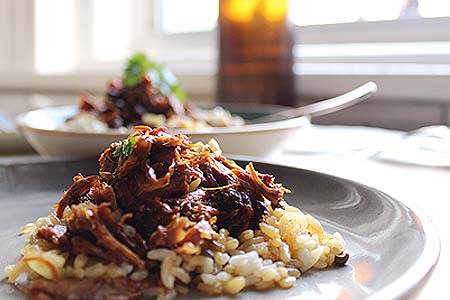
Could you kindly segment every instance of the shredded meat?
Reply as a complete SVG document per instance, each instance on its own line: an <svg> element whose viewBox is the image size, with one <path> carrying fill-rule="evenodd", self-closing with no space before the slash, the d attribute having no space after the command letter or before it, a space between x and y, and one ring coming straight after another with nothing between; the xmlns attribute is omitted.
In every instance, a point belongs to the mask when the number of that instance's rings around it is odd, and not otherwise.
<svg viewBox="0 0 450 300"><path fill-rule="evenodd" d="M86 203L72 206L71 209L72 215L68 221L70 230L76 237L79 233L80 237L87 232L95 238L95 243L99 249L104 249L105 253L114 254L115 261L126 261L140 268L145 268L145 261L138 255L139 251L143 257L145 253L145 245L143 250L138 243L142 241L134 242L124 233L122 225L116 223L108 204L103 203L98 206ZM83 252L82 247L78 252Z"/></svg>
<svg viewBox="0 0 450 300"><path fill-rule="evenodd" d="M241 188L230 187L230 188L210 192L210 199L216 199L212 204L218 212L217 225L220 228L227 228L232 235L238 236L243 230L250 228L254 229L258 227L261 216L268 213L264 200L260 195L253 193Z"/></svg>
<svg viewBox="0 0 450 300"><path fill-rule="evenodd" d="M66 191L55 206L56 208L56 214L59 219L63 216L64 210L67 206L74 204L84 202L82 201L89 200L85 197L89 191L95 184L98 180L98 176L93 175L85 178L81 174L77 174L73 179L73 183L71 187Z"/></svg>
<svg viewBox="0 0 450 300"><path fill-rule="evenodd" d="M166 226L158 226L157 230L152 235L150 239L151 244L156 247L160 247L175 248L187 242L198 243L201 239L205 239L209 240L218 234L211 228L209 223L204 220L200 221L197 223L192 222L186 217L181 217L175 216L171 222Z"/></svg>
<svg viewBox="0 0 450 300"><path fill-rule="evenodd" d="M143 269L147 262L145 255L148 250L157 247L175 248L186 242L196 242L202 237L211 237L216 229L227 228L233 236L237 236L246 229L256 229L262 217L268 213L268 206L278 207L283 198L284 188L279 184L274 183L274 178L270 175L258 173L251 163L244 169L207 146L200 147L192 143L188 137L180 134L168 134L165 128L153 129L139 125L126 141L114 143L99 157L100 175L84 177L80 174L75 176L73 184L64 194L55 206L55 212L58 218L67 217L67 228L65 232L49 227L40 231L39 235L57 247L65 243L73 255L83 253L116 263L126 262ZM124 145L131 148L124 152Z"/></svg>
<svg viewBox="0 0 450 300"><path fill-rule="evenodd" d="M46 226L42 227L37 230L37 236L49 242L57 248L64 250L67 250L70 246L69 235L66 226L62 225L55 225L51 224Z"/></svg>
<svg viewBox="0 0 450 300"><path fill-rule="evenodd" d="M145 114L152 114L161 116L167 119L183 120L179 126L180 127L190 126L182 124L186 121L214 127L218 127L230 125L236 125L235 121L232 122L224 120L220 121L216 118L209 118L194 104L190 101L181 102L174 94L166 94L169 91L164 90L165 94L151 81L150 75L146 74L142 78L140 82L134 86L127 86L123 83L123 79L115 78L108 83L106 93L104 97L101 101L94 99L88 94L81 94L79 100L79 111L77 115L67 118L66 121L76 120L80 115L87 114L94 116L99 120L104 122L110 128L130 127L145 123ZM244 121L239 120L237 125Z"/></svg>
<svg viewBox="0 0 450 300"><path fill-rule="evenodd" d="M122 80L118 79L111 80L108 85L107 92L104 101L98 103L85 94L80 95L79 108L81 113L86 112L93 114L105 122L111 128L118 128L122 126L134 126L142 123L142 116L146 113L160 114L169 117L176 114L182 115L187 114L191 115L189 106L184 107L179 104L178 100L172 100L169 96L165 95L157 88L153 85L149 76L145 75L140 83L132 87L123 86Z"/></svg>

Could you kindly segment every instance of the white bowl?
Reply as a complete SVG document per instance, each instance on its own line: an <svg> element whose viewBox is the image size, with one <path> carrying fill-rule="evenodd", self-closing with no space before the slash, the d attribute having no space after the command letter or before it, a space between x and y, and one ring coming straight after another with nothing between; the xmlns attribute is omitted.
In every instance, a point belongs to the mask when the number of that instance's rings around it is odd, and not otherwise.
<svg viewBox="0 0 450 300"><path fill-rule="evenodd" d="M40 155L46 157L96 157L108 147L111 143L125 138L128 134L112 130L100 133L89 132L69 131L58 129L68 117L74 116L79 109L75 106L62 106L45 108L31 111L21 115L17 118L17 123L21 132L27 140ZM304 117L290 119L259 124L253 124L238 126L209 128L195 131L178 129L170 129L170 132L188 134L194 142L200 141L207 142L212 138L218 141L224 153L229 154L260 156L266 156L280 150L300 126L309 125L309 119ZM280 111L284 107L257 105L235 105L235 109L229 109L234 113L239 113L243 115L250 114L257 116Z"/></svg>

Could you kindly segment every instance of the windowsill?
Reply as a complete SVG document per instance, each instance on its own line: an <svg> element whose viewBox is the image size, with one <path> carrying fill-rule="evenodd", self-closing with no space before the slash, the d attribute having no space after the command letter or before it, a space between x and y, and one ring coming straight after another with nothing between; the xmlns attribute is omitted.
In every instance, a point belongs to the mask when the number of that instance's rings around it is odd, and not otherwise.
<svg viewBox="0 0 450 300"><path fill-rule="evenodd" d="M401 43L397 42L383 43L349 43L327 44L301 44L294 46L293 52L295 57L312 59L317 58L331 58L334 60L340 57L353 58L363 57L366 59L376 57L381 57L385 61L393 58L398 61L400 58L409 59L413 58L417 63L417 57L420 56L424 57L429 60L431 56L447 55L447 58L450 54L450 42L448 41L440 42L405 42Z"/></svg>
<svg viewBox="0 0 450 300"><path fill-rule="evenodd" d="M450 102L450 47L450 42L438 42L359 43L321 44L300 44L293 48L295 60L294 71L297 77L296 82L297 93L305 95L311 95L313 100L336 95L353 88L366 81L375 81L379 86L379 90L373 99L388 99L421 102ZM83 64L85 68L59 75L35 75L25 72L21 74L0 73L0 91L17 92L59 92L57 93L88 91L94 93L103 93L109 79L120 74L124 62L115 61L113 62L92 62ZM180 79L188 93L193 96L211 100L215 95L217 80L217 47L210 45L198 45L181 49L175 47L155 48L148 55L153 59L167 64ZM430 20L434 23L441 21Z"/></svg>
<svg viewBox="0 0 450 300"><path fill-rule="evenodd" d="M313 101L339 94L351 89L367 81L375 81L379 86L379 90L373 99L388 99L421 102L439 102L446 103L450 102L450 65L435 66L417 65L409 65L409 69L405 66L390 64L331 64L297 63L294 67L296 75L296 87L299 94L311 95ZM93 93L103 93L107 83L117 73L111 72L110 74L78 73L59 75L0 75L0 92L21 93L25 92L30 93L48 92L57 93L75 93L86 91ZM197 72L176 72L184 87L190 95L204 99L214 99L216 87L216 70L205 69Z"/></svg>
<svg viewBox="0 0 450 300"><path fill-rule="evenodd" d="M0 92L13 92L21 93L26 92L30 93L49 92L62 93L66 92L69 93L87 91L93 93L100 93L104 92L108 81L118 75L113 73L109 74L101 74L89 73L79 74L71 73L73 74L51 75L14 75L4 76L0 75ZM178 77L190 94L209 95L214 93L215 85L215 76L212 74L199 74L179 75Z"/></svg>

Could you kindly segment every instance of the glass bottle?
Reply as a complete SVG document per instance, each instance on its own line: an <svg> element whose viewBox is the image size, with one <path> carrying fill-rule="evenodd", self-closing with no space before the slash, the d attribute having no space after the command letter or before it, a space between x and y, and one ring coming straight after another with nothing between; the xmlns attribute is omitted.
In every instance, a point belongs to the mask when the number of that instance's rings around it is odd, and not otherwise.
<svg viewBox="0 0 450 300"><path fill-rule="evenodd" d="M292 52L293 42L292 25L288 17L288 0L220 0L219 11L219 61L218 84L218 102L250 102L286 105L295 105L294 89L293 58Z"/></svg>

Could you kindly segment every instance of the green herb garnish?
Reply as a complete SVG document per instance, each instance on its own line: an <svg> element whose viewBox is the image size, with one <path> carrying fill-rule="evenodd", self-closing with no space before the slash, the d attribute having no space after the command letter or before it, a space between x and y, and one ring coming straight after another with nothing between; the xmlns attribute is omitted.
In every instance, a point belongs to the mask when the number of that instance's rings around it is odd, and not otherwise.
<svg viewBox="0 0 450 300"><path fill-rule="evenodd" d="M147 73L150 77L154 86L160 89L161 93L167 96L176 98L180 103L184 103L186 96L184 91L179 81L168 67L148 59L144 53L137 53L128 60L128 63L124 71L123 80L126 87L134 87L140 83Z"/></svg>
<svg viewBox="0 0 450 300"><path fill-rule="evenodd" d="M125 139L122 141L121 141L119 146L114 150L113 155L115 158L119 157L122 159L129 157L132 153L133 151L133 147L136 143L137 142L137 138L136 137L132 137L129 139Z"/></svg>
<svg viewBox="0 0 450 300"><path fill-rule="evenodd" d="M149 62L145 54L141 53L137 53L128 60L128 63L124 71L123 81L126 86L131 87L135 86L141 82L146 73L150 66L148 64Z"/></svg>

